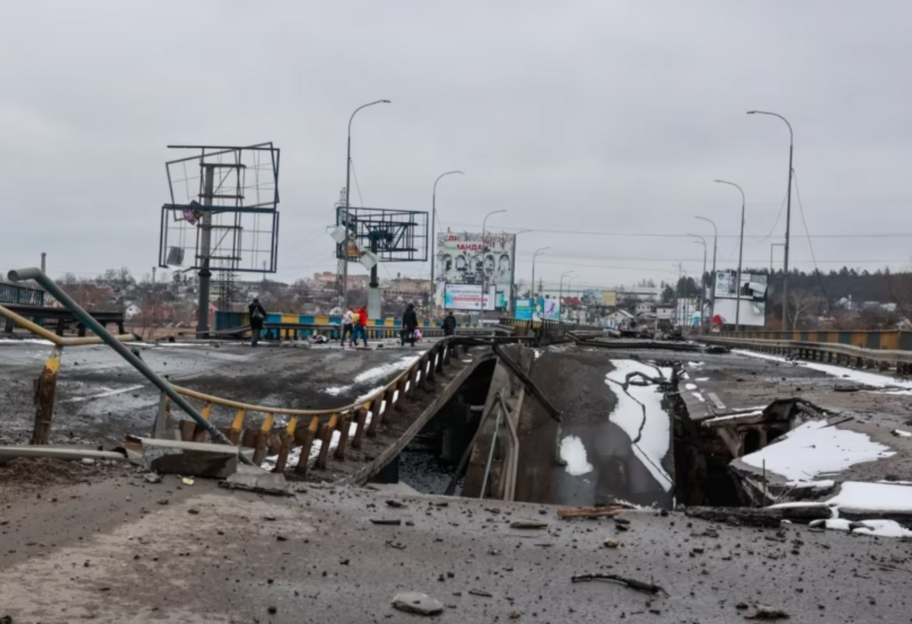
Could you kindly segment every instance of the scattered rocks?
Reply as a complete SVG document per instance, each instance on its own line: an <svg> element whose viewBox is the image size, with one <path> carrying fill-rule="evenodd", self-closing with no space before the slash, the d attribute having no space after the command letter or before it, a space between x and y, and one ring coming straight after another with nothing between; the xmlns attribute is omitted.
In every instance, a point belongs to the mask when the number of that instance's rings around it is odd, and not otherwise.
<svg viewBox="0 0 912 624"><path fill-rule="evenodd" d="M151 484L156 484L162 482L162 477L155 473L149 473L144 476L144 480Z"/></svg>
<svg viewBox="0 0 912 624"><path fill-rule="evenodd" d="M543 529L548 528L549 524L545 522L536 521L528 520L515 520L510 523L510 527L516 529Z"/></svg>
<svg viewBox="0 0 912 624"><path fill-rule="evenodd" d="M400 526L402 523L401 519L372 518L370 520L371 523L376 525L395 526Z"/></svg>
<svg viewBox="0 0 912 624"><path fill-rule="evenodd" d="M491 598L493 597L493 594L483 590L470 589L468 592L471 595L482 597Z"/></svg>
<svg viewBox="0 0 912 624"><path fill-rule="evenodd" d="M408 506L404 502L393 499L389 499L391 500L386 500L386 504L390 507L395 508L402 508Z"/></svg>
<svg viewBox="0 0 912 624"><path fill-rule="evenodd" d="M442 603L426 594L418 592L403 592L398 594L393 598L392 605L395 609L405 612L428 616L436 615L442 612L444 608Z"/></svg>
<svg viewBox="0 0 912 624"><path fill-rule="evenodd" d="M87 466L91 466L96 464L96 460L93 458L85 457L87 458L82 458L81 462L82 464Z"/></svg>
<svg viewBox="0 0 912 624"><path fill-rule="evenodd" d="M604 541L603 546L607 548L613 549L617 548L619 544L616 540L610 539L608 539Z"/></svg>
<svg viewBox="0 0 912 624"><path fill-rule="evenodd" d="M769 621L785 619L789 619L789 614L780 609L768 606L757 604L752 612L744 615L744 619L757 620L762 620Z"/></svg>

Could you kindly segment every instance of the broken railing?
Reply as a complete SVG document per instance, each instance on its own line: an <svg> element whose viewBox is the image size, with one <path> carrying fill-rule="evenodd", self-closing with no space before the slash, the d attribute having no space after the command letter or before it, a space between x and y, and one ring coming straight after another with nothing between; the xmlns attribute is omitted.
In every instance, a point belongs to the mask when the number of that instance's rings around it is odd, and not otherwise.
<svg viewBox="0 0 912 624"><path fill-rule="evenodd" d="M435 343L414 362L388 383L360 401L339 408L319 410L305 410L248 404L199 392L174 385L150 369L143 360L120 343L135 339L132 335L114 336L95 320L39 269L10 271L9 278L13 281L34 279L98 336L81 338L62 338L0 306L0 312L25 329L53 343L54 349L36 386L36 401L41 397L32 444L48 444L61 349L65 346L105 343L113 349L161 391L159 406L153 430L154 436L165 436L172 416L172 406L176 405L193 420L180 420L176 427L183 441L204 441L208 433L213 441L254 449L252 464L262 464L269 450L277 451L276 471L284 471L292 448L301 447L300 459L294 469L300 475L307 474L312 446L319 440L322 446L312 465L321 469L326 467L334 434L340 434L332 457L344 461L347 447L360 448L364 436L375 437L385 416L391 409L399 409L418 387L423 387L449 364L458 344L451 337ZM215 406L237 410L230 428L218 428L211 423L211 414ZM244 429L244 423L250 413L264 414L262 425ZM273 436L272 430L279 417L289 418L280 436ZM189 400L203 402L199 411ZM297 427L301 419L307 419L307 427ZM252 461L244 454L240 454L243 461Z"/></svg>
<svg viewBox="0 0 912 624"><path fill-rule="evenodd" d="M55 399L57 378L64 347L73 347L103 344L101 337L76 337L64 338L0 305L0 315L15 324L46 340L52 345L52 349L38 378L34 381L33 396L36 412L30 444L37 445L48 445ZM113 339L120 342L134 339L133 334L113 335Z"/></svg>

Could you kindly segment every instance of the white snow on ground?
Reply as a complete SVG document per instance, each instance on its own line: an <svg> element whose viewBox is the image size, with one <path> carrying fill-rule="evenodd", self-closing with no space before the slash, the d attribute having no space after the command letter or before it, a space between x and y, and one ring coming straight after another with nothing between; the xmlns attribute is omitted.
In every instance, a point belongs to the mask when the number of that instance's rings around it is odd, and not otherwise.
<svg viewBox="0 0 912 624"><path fill-rule="evenodd" d="M697 399L701 402L705 402L705 399L700 392L692 392L691 394Z"/></svg>
<svg viewBox="0 0 912 624"><path fill-rule="evenodd" d="M692 383L687 383L686 385L685 383L685 388L688 390L697 390L697 385Z"/></svg>
<svg viewBox="0 0 912 624"><path fill-rule="evenodd" d="M708 377L704 377L700 378L696 378L695 381L700 382L704 382L709 381L710 378Z"/></svg>
<svg viewBox="0 0 912 624"><path fill-rule="evenodd" d="M587 455L586 450L580 438L576 436L571 435L561 439L560 452L560 457L566 464L566 469L569 474L573 476L579 476L591 472L594 468L587 460Z"/></svg>
<svg viewBox="0 0 912 624"><path fill-rule="evenodd" d="M738 419L755 417L763 415L763 408L758 410L739 412L702 421L704 425Z"/></svg>
<svg viewBox="0 0 912 624"><path fill-rule="evenodd" d="M37 344L49 346L53 346L53 343L49 341L41 339L0 339L0 344L6 344L10 345L19 344Z"/></svg>
<svg viewBox="0 0 912 624"><path fill-rule="evenodd" d="M896 379L883 375L833 365L814 362L794 361L778 356L733 348L732 353L763 359L794 364L794 365L819 371L832 376L850 380L860 384L881 388L896 387L912 390L912 381Z"/></svg>
<svg viewBox="0 0 912 624"><path fill-rule="evenodd" d="M839 494L827 501L830 506L886 512L907 512L912 513L912 487L908 486L883 483L855 482L844 482L841 488Z"/></svg>
<svg viewBox="0 0 912 624"><path fill-rule="evenodd" d="M912 432L903 431L903 430L896 429L891 432L899 437L903 437L908 438L912 437Z"/></svg>
<svg viewBox="0 0 912 624"><path fill-rule="evenodd" d="M692 368L696 368L701 367L705 365L705 362L688 362L687 365L688 366Z"/></svg>
<svg viewBox="0 0 912 624"><path fill-rule="evenodd" d="M102 387L103 392L89 396L75 397L61 401L61 403L82 402L100 398L102 398L133 391L143 388L143 385L135 385L119 389L111 389Z"/></svg>
<svg viewBox="0 0 912 624"><path fill-rule="evenodd" d="M867 435L853 431L827 426L827 421L810 421L801 425L759 451L743 456L740 460L759 469L765 465L766 470L782 476L790 480L805 480L812 479L821 473L842 471L852 465L895 455L887 446L871 441Z"/></svg>
<svg viewBox="0 0 912 624"><path fill-rule="evenodd" d="M617 404L608 418L628 434L632 442L639 437L639 442L632 444L633 452L654 477L658 484L668 491L673 487L673 481L662 466L661 461L668 453L670 441L670 417L661 404L663 395L655 385L630 385L625 392L618 384L625 383L627 374L634 372L641 372L650 377L657 376L656 368L640 362L631 360L613 360L615 368L606 375L606 382L617 397ZM660 369L665 377L671 379L671 369Z"/></svg>
<svg viewBox="0 0 912 624"><path fill-rule="evenodd" d="M827 529L849 531L856 534L868 535L882 537L889 537L908 538L912 537L912 532L895 521L889 520L866 520L854 522L846 519L836 518L824 520L824 524Z"/></svg>
<svg viewBox="0 0 912 624"><path fill-rule="evenodd" d="M345 393L351 390L356 386L384 377L398 371L404 370L420 359L420 356L425 352L419 352L418 356L408 356L393 362L369 369L354 377L351 384L326 388L322 391L333 396Z"/></svg>
<svg viewBox="0 0 912 624"><path fill-rule="evenodd" d="M837 484L832 480L817 480L813 481L790 481L786 483L786 486L796 489L812 489L823 490L832 489Z"/></svg>

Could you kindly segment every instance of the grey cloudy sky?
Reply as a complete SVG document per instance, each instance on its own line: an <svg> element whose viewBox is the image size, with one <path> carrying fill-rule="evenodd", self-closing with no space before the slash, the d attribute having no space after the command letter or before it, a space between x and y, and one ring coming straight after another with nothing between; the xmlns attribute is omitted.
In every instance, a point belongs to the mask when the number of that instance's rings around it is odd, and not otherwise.
<svg viewBox="0 0 912 624"><path fill-rule="evenodd" d="M550 245L536 269L548 282L573 268L587 284L609 286L643 278L674 279L678 261L694 276L702 265L702 250L689 239L652 234L712 233L709 225L692 219L697 213L715 220L720 229L719 266L735 266L740 197L736 189L713 184L715 177L739 182L747 192L746 265L768 265L771 242L782 242L784 215L773 228L786 192L788 130L775 118L744 115L750 109L774 110L788 117L796 132L795 168L810 234L855 236L812 239L820 268L909 266L912 117L909 113L912 3L839 1L540 2L512 1L257 2L226 0L140 3L119 1L3 2L0 36L0 269L35 264L46 250L53 275L68 271L87 276L121 264L142 275L157 261L159 207L168 199L164 168L169 143L246 144L272 140L282 149L280 278L289 280L334 267L332 243L324 232L343 183L347 117L362 103L385 97L394 103L360 112L354 124L353 159L365 205L428 210L435 176L453 168L468 174L446 178L438 188L438 209L443 226L478 230L487 211L508 209L489 220L489 229L536 229L519 237L517 273L528 280L532 250ZM793 202L793 264L813 268L798 206ZM428 275L427 266L394 265L386 270Z"/></svg>

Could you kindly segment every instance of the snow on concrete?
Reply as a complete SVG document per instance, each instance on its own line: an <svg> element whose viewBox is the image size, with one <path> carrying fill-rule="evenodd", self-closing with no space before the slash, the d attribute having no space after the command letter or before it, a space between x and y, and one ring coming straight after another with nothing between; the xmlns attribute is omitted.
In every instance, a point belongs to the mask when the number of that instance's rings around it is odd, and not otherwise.
<svg viewBox="0 0 912 624"><path fill-rule="evenodd" d="M701 402L705 402L705 398L703 397L702 393L698 392L691 392L692 396L693 396Z"/></svg>
<svg viewBox="0 0 912 624"><path fill-rule="evenodd" d="M705 365L705 362L699 362L689 361L691 362L687 362L687 366L693 368L697 368L701 367Z"/></svg>
<svg viewBox="0 0 912 624"><path fill-rule="evenodd" d="M560 457L566 464L566 471L573 476L579 476L591 472L594 467L587 461L587 453L582 441L578 436L570 435L561 440L560 449Z"/></svg>
<svg viewBox="0 0 912 624"><path fill-rule="evenodd" d="M361 385L384 377L407 368L420 359L424 352L420 352L415 356L407 356L396 361L372 368L357 375L353 379L351 384L326 388L322 391L335 397L350 391L356 386Z"/></svg>
<svg viewBox="0 0 912 624"><path fill-rule="evenodd" d="M138 390L144 387L141 384L118 389L112 389L104 387L100 388L104 391L99 393L87 396L75 397L60 401L62 403L83 402L99 398L103 398Z"/></svg>
<svg viewBox="0 0 912 624"><path fill-rule="evenodd" d="M903 430L896 429L892 431L893 434L899 437L910 438L912 438L912 432L905 431Z"/></svg>
<svg viewBox="0 0 912 624"><path fill-rule="evenodd" d="M834 488L837 483L833 480L813 480L811 481L790 481L785 484L787 487L791 487L795 489L805 489L826 490Z"/></svg>
<svg viewBox="0 0 912 624"><path fill-rule="evenodd" d="M692 383L688 383L686 384L685 385L685 389L688 390L697 390L697 385Z"/></svg>
<svg viewBox="0 0 912 624"><path fill-rule="evenodd" d="M733 348L732 353L757 358L787 363L806 368L819 371L832 376L850 380L859 384L880 388L896 387L912 391L912 381L892 378L887 376L833 365L815 362L794 361L778 356Z"/></svg>
<svg viewBox="0 0 912 624"><path fill-rule="evenodd" d="M761 416L764 414L763 409L754 410L739 412L723 416L720 416L702 421L703 425L706 426L712 423L716 423L733 420L751 418Z"/></svg>
<svg viewBox="0 0 912 624"><path fill-rule="evenodd" d="M847 531L857 534L886 537L908 538L912 537L912 531L904 527L895 521L889 520L874 520L852 521L840 518L827 519L822 523L827 529ZM812 525L817 526L821 525L820 521L813 521Z"/></svg>
<svg viewBox="0 0 912 624"><path fill-rule="evenodd" d="M888 457L895 454L889 447L872 441L867 435L850 430L828 427L826 421L811 421L803 424L759 451L744 456L740 459L754 468L764 468L789 480L809 480L822 473L839 472L852 465Z"/></svg>
<svg viewBox="0 0 912 624"><path fill-rule="evenodd" d="M617 385L625 383L627 374L635 372L640 372L654 378L657 373L656 367L632 360L613 360L613 364L615 368L606 375L606 384L611 386L617 397L617 403L609 418L628 434L632 442L632 450L644 466L648 469L659 485L669 492L673 486L673 481L661 464L664 457L668 454L670 441L670 417L662 406L663 393L654 385L629 385L626 392ZM665 378L671 378L671 368L660 369Z"/></svg>
<svg viewBox="0 0 912 624"><path fill-rule="evenodd" d="M828 505L838 508L849 508L855 510L860 510L878 512L912 513L912 487L890 483L845 482L837 495L827 501Z"/></svg>
<svg viewBox="0 0 912 624"><path fill-rule="evenodd" d="M54 343L50 341L42 339L10 339L0 338L0 345L30 344L36 344L49 346L53 346Z"/></svg>

